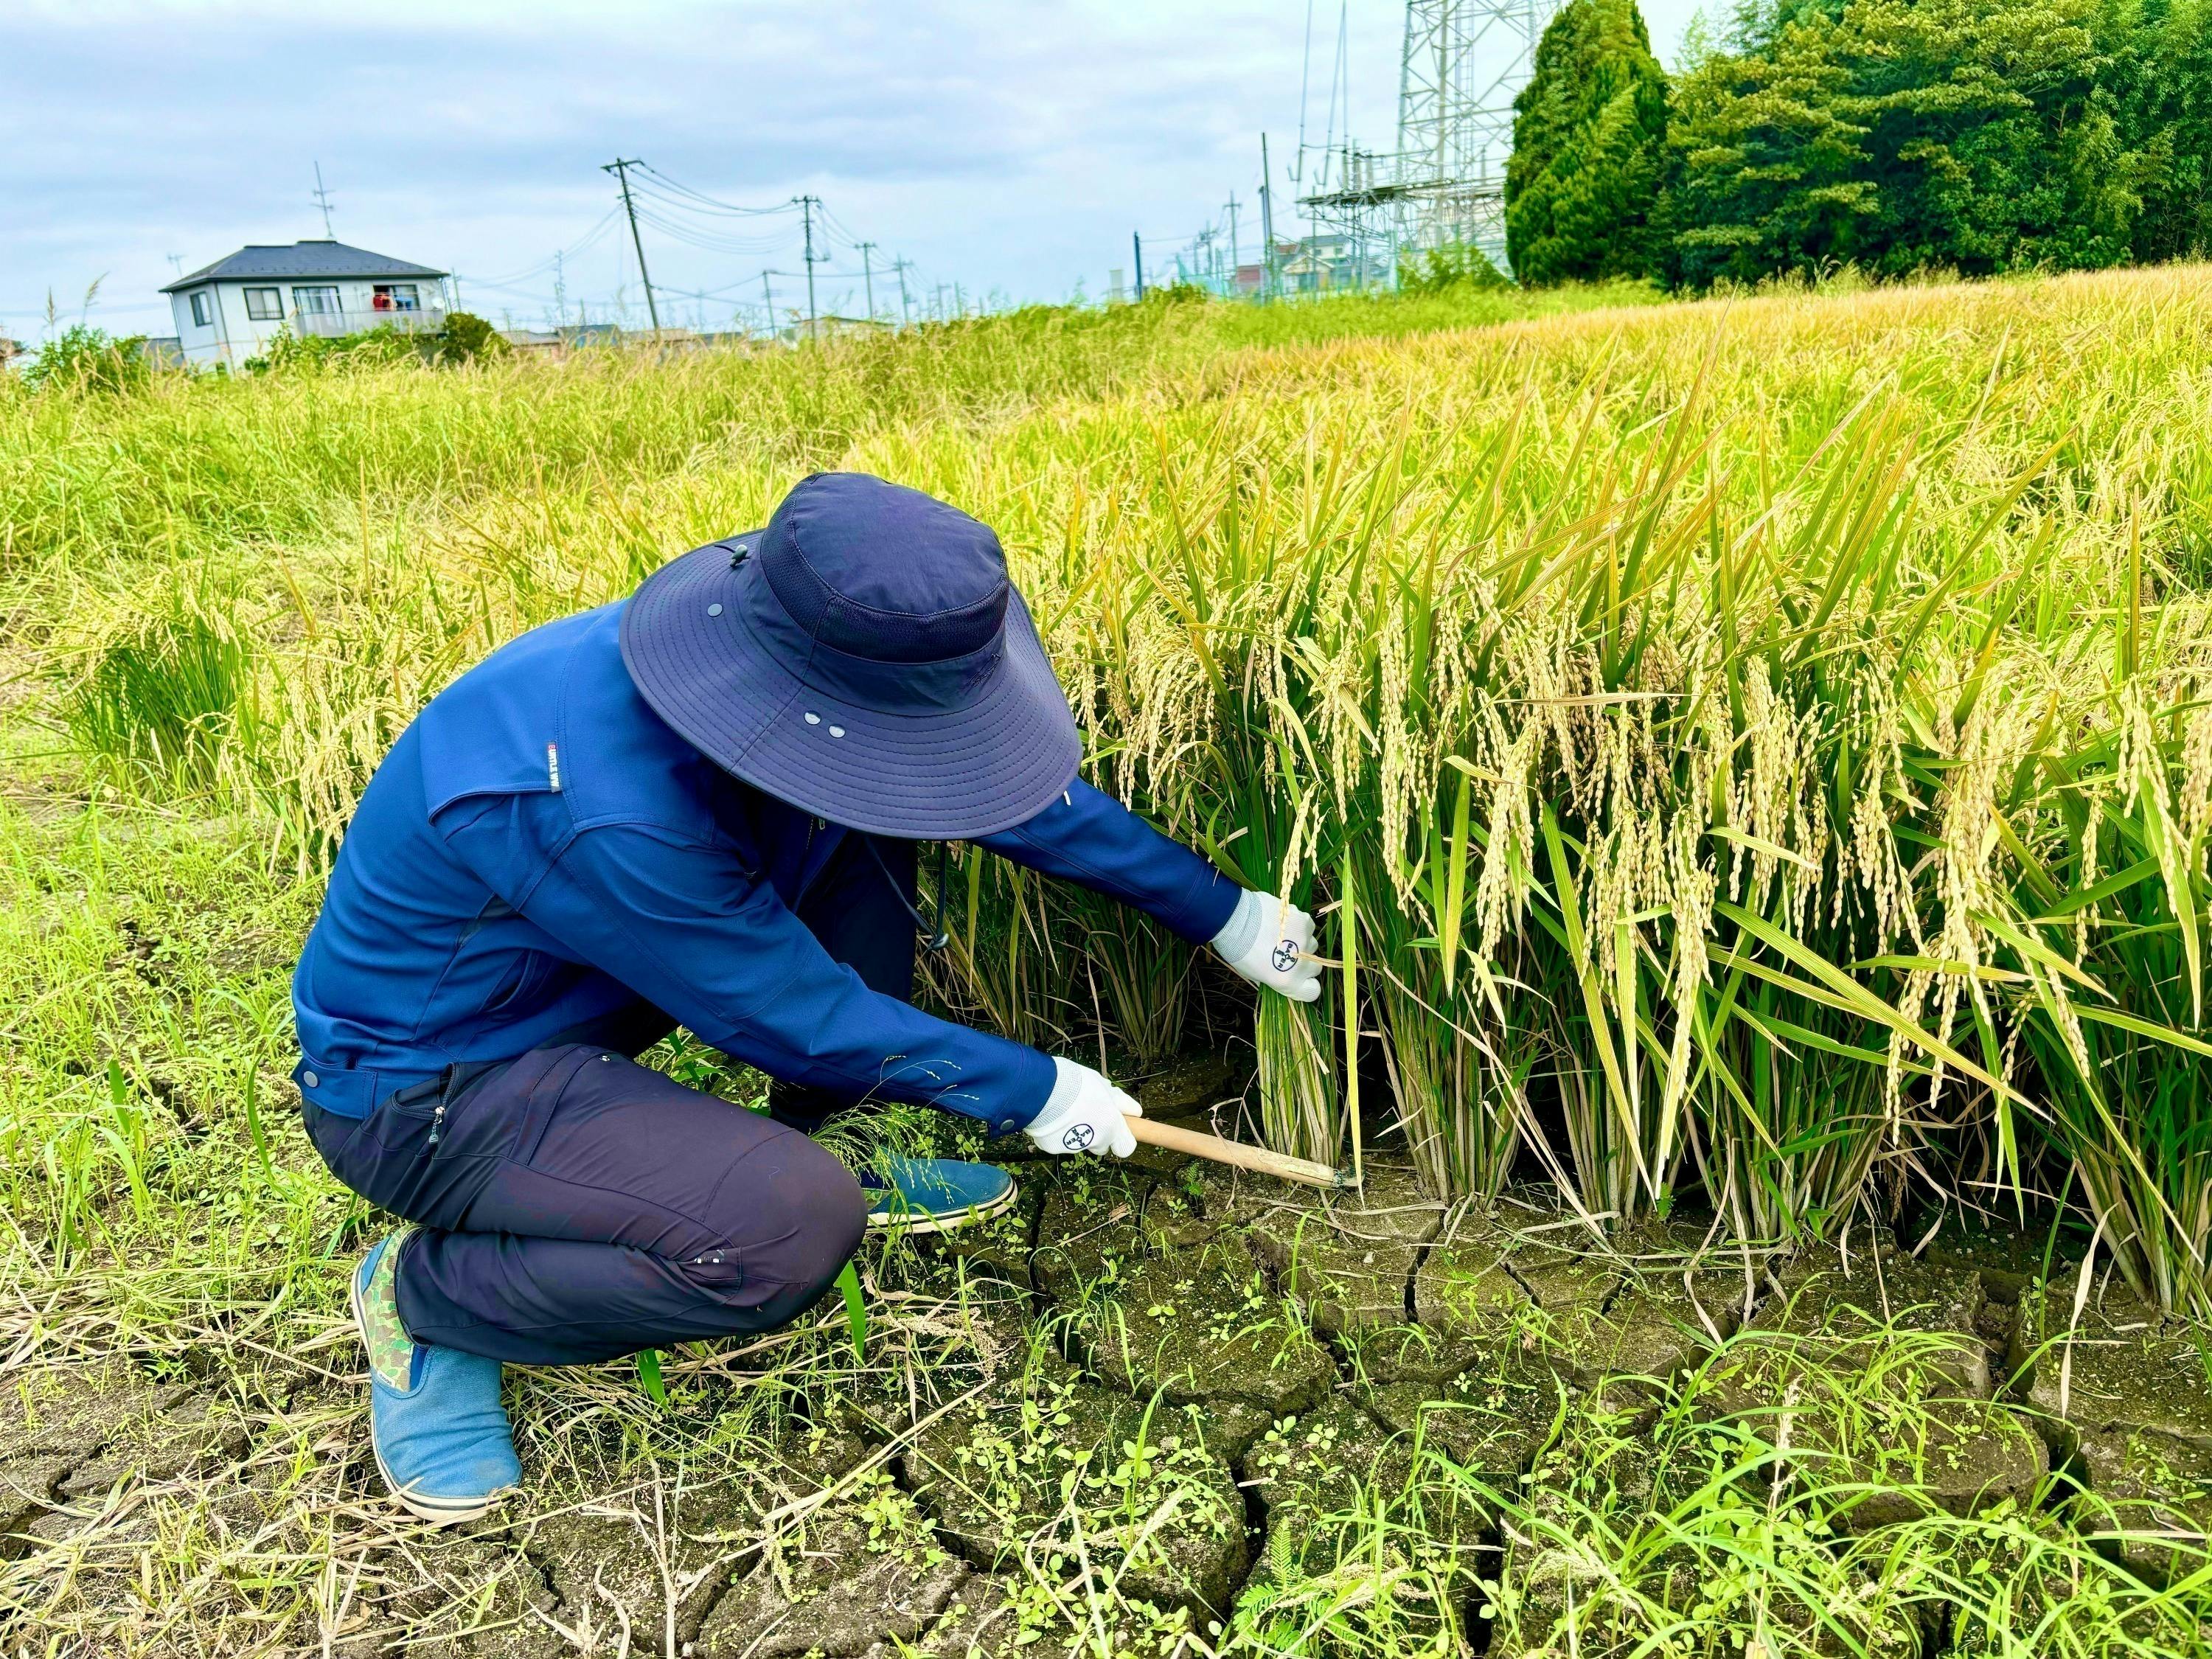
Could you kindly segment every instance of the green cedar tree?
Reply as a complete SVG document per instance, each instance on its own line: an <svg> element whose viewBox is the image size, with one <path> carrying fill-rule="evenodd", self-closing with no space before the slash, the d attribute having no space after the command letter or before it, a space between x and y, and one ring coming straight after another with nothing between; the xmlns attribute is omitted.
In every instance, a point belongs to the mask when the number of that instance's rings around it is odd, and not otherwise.
<svg viewBox="0 0 2212 1659"><path fill-rule="evenodd" d="M1516 278L1528 286L1653 274L1660 249L1650 220L1666 161L1667 77L1651 52L1646 27L1634 0L1568 0L1539 40L1530 81L1516 100L1514 146L1504 189L1508 256Z"/></svg>

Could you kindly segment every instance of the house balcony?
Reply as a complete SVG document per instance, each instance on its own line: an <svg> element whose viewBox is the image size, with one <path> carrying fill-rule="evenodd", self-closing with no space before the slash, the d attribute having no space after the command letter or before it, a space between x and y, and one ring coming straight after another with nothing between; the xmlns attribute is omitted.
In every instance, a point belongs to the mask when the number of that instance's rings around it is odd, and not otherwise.
<svg viewBox="0 0 2212 1659"><path fill-rule="evenodd" d="M444 326L445 313L441 307L428 307L410 310L392 309L368 309L311 312L295 310L290 319L295 333L301 337L334 337L387 327L404 333L435 332Z"/></svg>

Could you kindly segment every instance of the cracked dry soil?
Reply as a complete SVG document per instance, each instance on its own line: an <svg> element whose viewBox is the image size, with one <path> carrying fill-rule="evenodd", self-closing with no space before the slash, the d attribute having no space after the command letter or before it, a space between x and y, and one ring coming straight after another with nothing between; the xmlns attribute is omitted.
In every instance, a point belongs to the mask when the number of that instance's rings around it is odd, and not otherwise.
<svg viewBox="0 0 2212 1659"><path fill-rule="evenodd" d="M357 1390L304 1367L249 1389L211 1365L199 1382L158 1383L122 1361L21 1370L0 1436L7 1578L0 1626L11 1649L155 1654L204 1650L182 1605L228 1601L228 1629L271 1651L370 1656L700 1655L701 1659L881 1659L1060 1652L1082 1633L1065 1587L1112 1607L1117 1650L1164 1652L1361 1548L1346 1522L1407 1487L1417 1458L1442 1455L1534 1514L1597 1475L1632 1493L1648 1470L1584 1467L1568 1423L1682 1377L1716 1419L1788 1419L1782 1438L1810 1464L1862 1474L1873 1490L1854 1526L2034 1498L2055 1457L2094 1494L2124 1559L2147 1574L2212 1523L2212 1413L2183 1334L2145 1310L2102 1304L2055 1341L2051 1298L1996 1259L1911 1255L1886 1237L1760 1269L1702 1249L1701 1229L1655 1226L1595 1251L1535 1195L1447 1213L1385 1160L1361 1193L1326 1197L1158 1159L1146 1168L1025 1169L1030 1200L988 1233L905 1245L898 1302L940 1340L933 1369L910 1357L809 1389L775 1420L671 1466L622 1452L621 1415L573 1432L598 1440L595 1456L538 1471L526 1503L454 1534L413 1527L383 1502L368 1463ZM1518 1595L1527 1652L1582 1571L1565 1522L1540 1537L1464 1489L1397 1521L1412 1627L1480 1646L1486 1578ZM1904 1335L1923 1438L1911 1445L1823 1402L1829 1380L1899 1361L1879 1323ZM257 1565L281 1558L306 1589L279 1628L257 1630ZM747 1373L708 1368L673 1407L711 1420L746 1392ZM552 1381L527 1383L526 1461L544 1445ZM1870 1624L1868 1651L1919 1651Z"/></svg>

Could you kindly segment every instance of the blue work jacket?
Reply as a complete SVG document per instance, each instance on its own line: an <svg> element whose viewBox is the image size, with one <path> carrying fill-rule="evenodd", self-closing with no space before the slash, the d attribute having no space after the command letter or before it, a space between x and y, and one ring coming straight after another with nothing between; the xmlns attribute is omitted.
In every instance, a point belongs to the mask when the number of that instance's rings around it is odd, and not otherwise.
<svg viewBox="0 0 2212 1659"><path fill-rule="evenodd" d="M1052 1090L1054 1066L1039 1051L933 1017L868 987L825 951L793 911L845 833L722 772L659 720L635 690L619 653L620 602L538 628L505 646L433 700L398 739L361 798L292 984L302 1058L294 1074L306 1097L327 1111L361 1117L386 1095L460 1062L499 1060L619 1021L623 1011L649 1004L732 1056L799 1085L936 1104L1008 1132L1030 1121ZM1193 942L1211 939L1226 921L1240 890L1205 860L1080 781L1039 815L978 843L1016 861L1125 900Z"/></svg>

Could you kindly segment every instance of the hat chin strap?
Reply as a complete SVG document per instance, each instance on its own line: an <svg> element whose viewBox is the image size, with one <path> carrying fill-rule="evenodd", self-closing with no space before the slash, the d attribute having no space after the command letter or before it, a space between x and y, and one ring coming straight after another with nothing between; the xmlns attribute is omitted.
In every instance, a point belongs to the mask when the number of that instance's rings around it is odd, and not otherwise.
<svg viewBox="0 0 2212 1659"><path fill-rule="evenodd" d="M929 951L941 951L949 946L949 933L943 928L942 917L947 853L947 843L939 839L932 905L938 917L936 927L925 921L915 904L910 902L874 845L874 837L863 832L860 841L902 907L908 912Z"/></svg>

